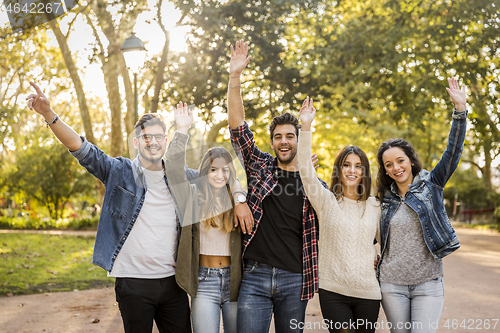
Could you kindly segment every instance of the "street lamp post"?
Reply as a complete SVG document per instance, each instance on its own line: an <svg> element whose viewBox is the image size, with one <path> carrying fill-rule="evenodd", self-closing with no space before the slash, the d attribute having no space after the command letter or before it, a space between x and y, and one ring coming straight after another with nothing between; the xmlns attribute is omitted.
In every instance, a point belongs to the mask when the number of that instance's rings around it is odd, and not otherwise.
<svg viewBox="0 0 500 333"><path fill-rule="evenodd" d="M126 64L129 69L133 72L134 76L134 123L136 123L138 119L138 103L137 80L137 74L139 69L144 65L145 59L146 49L143 42L137 37L136 37L135 33L131 33L131 36L125 40L121 47L121 49L124 55Z"/></svg>

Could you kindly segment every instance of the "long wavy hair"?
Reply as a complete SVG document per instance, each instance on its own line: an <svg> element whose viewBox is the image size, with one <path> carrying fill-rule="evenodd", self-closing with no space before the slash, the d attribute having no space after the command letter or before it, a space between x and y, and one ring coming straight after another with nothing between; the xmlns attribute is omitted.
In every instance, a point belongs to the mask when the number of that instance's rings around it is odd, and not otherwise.
<svg viewBox="0 0 500 333"><path fill-rule="evenodd" d="M382 144L377 153L378 171L376 184L377 192L377 198L381 201L383 200L385 191L388 190L394 181L386 172L383 160L383 155L388 149L396 147L401 149L410 160L412 164L412 173L413 177L416 177L422 169L422 165L414 148L411 144L406 141L402 139L392 139L388 141L383 143Z"/></svg>
<svg viewBox="0 0 500 333"><path fill-rule="evenodd" d="M201 180L198 185L199 189L199 201L202 208L201 211L202 222L207 230L211 227L219 227L226 232L231 232L234 228L233 217L234 219L234 202L231 188L234 188L236 181L236 172L232 161L232 157L226 149L221 147L213 147L207 151L203 157L199 167L199 173ZM225 186L228 191L220 191L220 201L217 202L212 186L209 182L208 177L213 161L218 158L223 158L226 162L230 172Z"/></svg>
<svg viewBox="0 0 500 333"><path fill-rule="evenodd" d="M350 154L355 154L360 158L363 171L361 182L357 185L356 192L358 195L358 201L365 201L369 198L371 189L371 178L369 161L364 151L356 146L346 146L340 150L335 159L331 180L330 189L335 195L337 200L340 200L344 194L344 187L341 181L343 165Z"/></svg>

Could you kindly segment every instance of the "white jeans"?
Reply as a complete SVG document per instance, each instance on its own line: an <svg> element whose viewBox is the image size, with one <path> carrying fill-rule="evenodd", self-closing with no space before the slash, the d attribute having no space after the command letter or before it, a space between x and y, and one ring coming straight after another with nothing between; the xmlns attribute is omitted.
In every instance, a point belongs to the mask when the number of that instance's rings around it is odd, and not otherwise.
<svg viewBox="0 0 500 333"><path fill-rule="evenodd" d="M442 277L421 284L413 285L399 285L381 282L382 304L385 313L390 326L391 333L436 333L444 302L444 287Z"/></svg>

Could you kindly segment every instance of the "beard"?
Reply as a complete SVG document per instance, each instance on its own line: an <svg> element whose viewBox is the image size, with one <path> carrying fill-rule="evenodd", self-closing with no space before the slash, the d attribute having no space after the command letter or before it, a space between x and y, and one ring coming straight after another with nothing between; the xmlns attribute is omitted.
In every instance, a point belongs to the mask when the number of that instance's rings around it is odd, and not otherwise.
<svg viewBox="0 0 500 333"><path fill-rule="evenodd" d="M159 148L161 152L162 147L160 145L144 146L139 145L139 147L138 151L140 156L144 161L149 163L151 164L155 164L160 161L163 157L163 156L165 152L163 149L162 153L154 156L150 156L148 152L149 149L157 149Z"/></svg>
<svg viewBox="0 0 500 333"><path fill-rule="evenodd" d="M297 153L297 149L290 146L282 146L274 150L275 154L277 158L280 163L286 165L291 163L295 157ZM289 156L285 158L282 158L280 155L280 150L278 150L282 148L289 148Z"/></svg>

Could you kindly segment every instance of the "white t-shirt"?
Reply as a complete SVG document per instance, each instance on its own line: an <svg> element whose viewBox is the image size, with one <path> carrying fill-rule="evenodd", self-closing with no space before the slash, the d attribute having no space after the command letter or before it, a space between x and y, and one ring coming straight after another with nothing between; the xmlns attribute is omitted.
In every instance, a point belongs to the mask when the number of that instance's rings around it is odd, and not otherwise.
<svg viewBox="0 0 500 333"><path fill-rule="evenodd" d="M171 276L175 274L177 243L177 231L175 207L173 198L165 183L163 171L152 171L143 169L147 185L147 190L142 208L136 221L129 235L117 257L112 271L107 275L113 277L150 278L162 278Z"/></svg>

